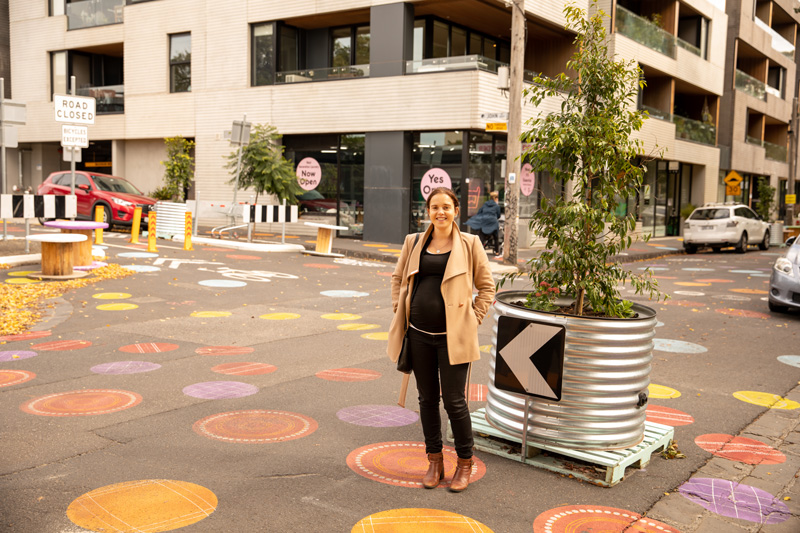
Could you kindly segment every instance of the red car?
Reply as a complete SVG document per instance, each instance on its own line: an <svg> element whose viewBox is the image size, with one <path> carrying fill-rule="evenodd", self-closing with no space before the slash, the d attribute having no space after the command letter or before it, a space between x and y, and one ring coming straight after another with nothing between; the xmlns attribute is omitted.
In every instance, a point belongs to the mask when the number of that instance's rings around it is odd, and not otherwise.
<svg viewBox="0 0 800 533"><path fill-rule="evenodd" d="M111 224L131 225L135 207L142 207L142 227L147 224L147 214L157 201L153 198L146 196L131 183L122 178L110 175L85 171L75 171L75 193L77 200L77 218L82 219L94 220L95 207L100 206L104 208L103 222ZM38 187L37 194L69 195L71 188L71 171L58 171L50 174L46 180ZM41 218L40 223L45 221Z"/></svg>

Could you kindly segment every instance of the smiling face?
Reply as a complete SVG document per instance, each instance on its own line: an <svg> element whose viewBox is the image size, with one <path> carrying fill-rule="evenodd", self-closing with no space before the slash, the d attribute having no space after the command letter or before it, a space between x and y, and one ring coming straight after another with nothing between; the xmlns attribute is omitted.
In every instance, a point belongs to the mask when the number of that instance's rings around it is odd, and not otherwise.
<svg viewBox="0 0 800 533"><path fill-rule="evenodd" d="M453 223L454 219L458 216L459 210L454 204L453 199L447 194L439 193L430 197L428 204L428 213L434 227L440 229L449 229Z"/></svg>

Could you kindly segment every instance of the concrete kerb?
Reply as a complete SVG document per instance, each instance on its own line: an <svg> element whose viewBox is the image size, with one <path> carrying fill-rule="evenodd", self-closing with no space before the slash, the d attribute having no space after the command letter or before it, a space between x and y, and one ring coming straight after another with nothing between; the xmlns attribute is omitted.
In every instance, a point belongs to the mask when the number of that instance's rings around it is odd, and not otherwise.
<svg viewBox="0 0 800 533"><path fill-rule="evenodd" d="M306 247L300 244L269 243L253 242L245 242L193 236L192 243L249 251L273 253L300 252L306 250ZM178 242L184 242L184 235L175 235L172 240Z"/></svg>
<svg viewBox="0 0 800 533"><path fill-rule="evenodd" d="M12 267L26 265L41 264L41 253L34 254L20 255L0 257L0 265L5 265Z"/></svg>

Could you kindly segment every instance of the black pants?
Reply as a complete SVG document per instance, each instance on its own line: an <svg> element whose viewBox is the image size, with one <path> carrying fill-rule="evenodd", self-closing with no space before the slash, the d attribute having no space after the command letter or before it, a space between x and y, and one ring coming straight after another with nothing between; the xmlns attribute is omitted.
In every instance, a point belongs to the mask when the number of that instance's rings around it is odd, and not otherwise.
<svg viewBox="0 0 800 533"><path fill-rule="evenodd" d="M420 416L427 453L438 453L442 451L442 428L439 404L440 392L454 434L455 448L458 458L472 458L473 439L470 415L465 394L466 381L470 363L451 365L448 358L448 352L445 335L430 335L409 328L409 345L413 370L419 395Z"/></svg>

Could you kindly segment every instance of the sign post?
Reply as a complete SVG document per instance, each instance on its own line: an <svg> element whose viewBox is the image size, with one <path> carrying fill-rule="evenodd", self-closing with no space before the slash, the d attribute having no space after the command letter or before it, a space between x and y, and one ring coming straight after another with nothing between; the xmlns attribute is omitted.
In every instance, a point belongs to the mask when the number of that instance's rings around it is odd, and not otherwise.
<svg viewBox="0 0 800 533"><path fill-rule="evenodd" d="M70 76L70 95L53 95L55 121L63 123L93 125L96 113L96 100L92 98L75 96L76 88L76 76ZM71 195L75 195L75 159L74 148L79 146L88 147L88 128L80 129L74 126L67 130L62 126L62 147L73 152L70 165L71 169ZM81 144L85 139L85 146Z"/></svg>
<svg viewBox="0 0 800 533"><path fill-rule="evenodd" d="M241 162L243 146L249 143L251 124L246 121L246 114L244 114L242 121L234 121L232 126L231 143L238 146L237 157L237 166L233 200L229 215L231 218L230 223L235 224L235 217L234 213L237 205L237 195L239 187L239 181L241 169Z"/></svg>

